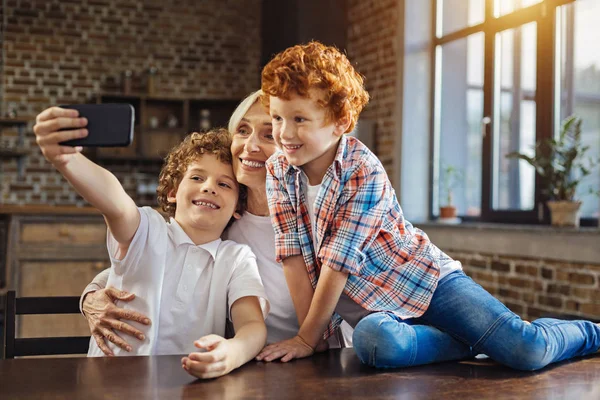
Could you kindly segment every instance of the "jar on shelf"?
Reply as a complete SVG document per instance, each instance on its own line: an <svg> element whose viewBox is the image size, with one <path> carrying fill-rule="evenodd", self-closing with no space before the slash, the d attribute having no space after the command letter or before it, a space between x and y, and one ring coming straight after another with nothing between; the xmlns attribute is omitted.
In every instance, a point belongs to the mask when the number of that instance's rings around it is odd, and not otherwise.
<svg viewBox="0 0 600 400"><path fill-rule="evenodd" d="M153 66L152 66L148 69L147 84L147 93L151 95L155 93L156 87L156 76L158 71L157 67Z"/></svg>
<svg viewBox="0 0 600 400"><path fill-rule="evenodd" d="M124 94L130 94L132 90L132 76L133 74L131 70L127 70L123 72L122 79L122 89Z"/></svg>
<svg viewBox="0 0 600 400"><path fill-rule="evenodd" d="M200 112L200 130L203 131L207 131L211 129L212 125L210 119L210 110L206 109L202 109Z"/></svg>

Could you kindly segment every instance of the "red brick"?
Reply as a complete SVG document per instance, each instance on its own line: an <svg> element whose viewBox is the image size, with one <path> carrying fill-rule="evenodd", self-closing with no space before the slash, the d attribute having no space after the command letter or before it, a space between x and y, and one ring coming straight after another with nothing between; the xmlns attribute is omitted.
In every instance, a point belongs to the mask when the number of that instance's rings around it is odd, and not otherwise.
<svg viewBox="0 0 600 400"><path fill-rule="evenodd" d="M538 304L554 308L562 308L563 304L563 300L561 297L549 296L538 295L537 298Z"/></svg>
<svg viewBox="0 0 600 400"><path fill-rule="evenodd" d="M505 302L504 304L512 311L517 314L519 315L523 315L525 311L525 307L523 305L512 302Z"/></svg>
<svg viewBox="0 0 600 400"><path fill-rule="evenodd" d="M515 272L518 274L522 275L526 275L534 277L537 277L539 273L539 268L534 266L528 265L516 264L515 267Z"/></svg>
<svg viewBox="0 0 600 400"><path fill-rule="evenodd" d="M596 319L600 318L600 304L580 304L579 308L580 312L589 317Z"/></svg>
<svg viewBox="0 0 600 400"><path fill-rule="evenodd" d="M520 278L508 278L508 282L512 287L523 288L530 288L528 289L534 288L534 283L533 281Z"/></svg>
<svg viewBox="0 0 600 400"><path fill-rule="evenodd" d="M596 288L589 288L571 287L571 293L573 297L586 300L599 301L600 303L600 289Z"/></svg>
<svg viewBox="0 0 600 400"><path fill-rule="evenodd" d="M504 298L511 298L517 300L521 299L520 292L514 290L503 288L499 288L498 291L498 295L503 297Z"/></svg>
<svg viewBox="0 0 600 400"><path fill-rule="evenodd" d="M491 268L493 271L504 272L509 272L510 270L510 264L508 263L495 260L493 260L491 264Z"/></svg>
<svg viewBox="0 0 600 400"><path fill-rule="evenodd" d="M564 295L568 296L571 292L571 288L568 284L549 283L547 287L547 292L550 294L557 294ZM574 287L573 290L575 289Z"/></svg>
<svg viewBox="0 0 600 400"><path fill-rule="evenodd" d="M573 272L569 274L569 278L570 282L578 284L587 285L591 285L595 284L596 280L594 275L588 273L580 272Z"/></svg>
<svg viewBox="0 0 600 400"><path fill-rule="evenodd" d="M580 306L579 302L577 302L572 300L568 300L565 302L566 308L569 311L579 311L579 306Z"/></svg>
<svg viewBox="0 0 600 400"><path fill-rule="evenodd" d="M543 267L541 270L541 272L542 278L550 280L552 280L554 276L554 272L553 270L549 268Z"/></svg>

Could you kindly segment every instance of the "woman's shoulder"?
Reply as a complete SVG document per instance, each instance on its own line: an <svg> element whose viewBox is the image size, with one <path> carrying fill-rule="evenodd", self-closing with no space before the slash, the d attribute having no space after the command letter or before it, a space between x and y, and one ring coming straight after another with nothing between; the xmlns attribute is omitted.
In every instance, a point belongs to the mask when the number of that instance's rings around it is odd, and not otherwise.
<svg viewBox="0 0 600 400"><path fill-rule="evenodd" d="M229 239L226 239L221 241L218 248L217 255L217 261L236 262L246 257L256 258L252 250L249 245L245 244Z"/></svg>

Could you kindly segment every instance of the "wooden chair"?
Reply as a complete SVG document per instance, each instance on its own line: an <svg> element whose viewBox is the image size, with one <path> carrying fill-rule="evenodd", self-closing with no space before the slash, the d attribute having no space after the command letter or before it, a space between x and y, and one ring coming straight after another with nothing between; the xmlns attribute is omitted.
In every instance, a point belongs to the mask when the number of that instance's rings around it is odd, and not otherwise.
<svg viewBox="0 0 600 400"><path fill-rule="evenodd" d="M5 299L4 322L4 358L9 359L19 356L46 355L71 354L87 354L90 336L68 337L21 338L15 338L16 316L32 314L72 314L79 313L79 297L72 296L68 297L16 297L15 291L8 291Z"/></svg>

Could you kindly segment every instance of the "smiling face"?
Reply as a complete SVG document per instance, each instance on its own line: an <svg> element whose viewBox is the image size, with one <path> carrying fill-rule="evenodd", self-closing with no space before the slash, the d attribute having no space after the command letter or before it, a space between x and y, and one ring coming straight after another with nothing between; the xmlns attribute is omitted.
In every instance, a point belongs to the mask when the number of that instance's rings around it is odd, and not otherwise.
<svg viewBox="0 0 600 400"><path fill-rule="evenodd" d="M275 152L276 148L272 133L272 126L270 117L259 102L255 102L248 110L232 134L233 136L231 150L233 157L233 167L235 175L239 183L246 185L250 191L264 191L266 179L266 174L265 161Z"/></svg>
<svg viewBox="0 0 600 400"><path fill-rule="evenodd" d="M343 121L337 121L329 122L327 118L327 110L316 101L323 95L320 90L311 89L307 98L292 92L287 100L278 97L270 96L270 114L272 118L274 141L282 151L290 164L302 168L313 185L320 183L327 169L334 159L338 143L348 124Z"/></svg>
<svg viewBox="0 0 600 400"><path fill-rule="evenodd" d="M232 216L239 218L239 215L235 212L239 193L239 188L235 179L231 165L219 160L216 155L207 153L190 163L184 175L175 192L171 191L166 200L171 203L176 203L175 219L196 244L205 243L219 238Z"/></svg>

